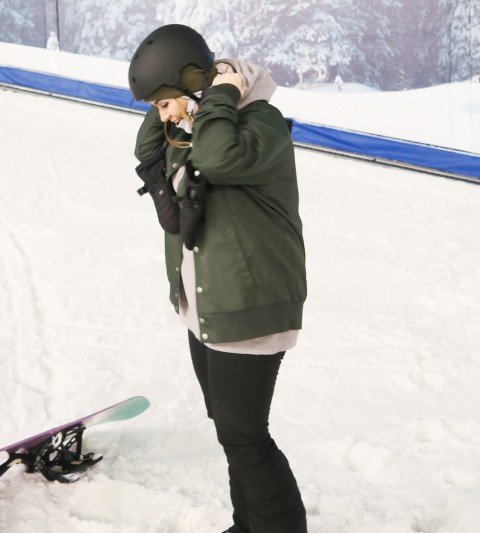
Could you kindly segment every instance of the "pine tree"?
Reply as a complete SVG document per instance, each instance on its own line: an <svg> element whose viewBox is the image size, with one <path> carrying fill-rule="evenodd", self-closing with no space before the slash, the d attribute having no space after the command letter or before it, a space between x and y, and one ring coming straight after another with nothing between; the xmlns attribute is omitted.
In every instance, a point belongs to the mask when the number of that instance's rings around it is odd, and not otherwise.
<svg viewBox="0 0 480 533"><path fill-rule="evenodd" d="M94 0L81 0L74 2L66 0L61 0L59 4L60 28L60 39L62 49L70 52L122 60L129 60L140 42L149 33L158 26L155 9L152 3L146 5L133 0L122 0L117 2L105 3Z"/></svg>
<svg viewBox="0 0 480 533"><path fill-rule="evenodd" d="M323 0L319 2L306 1L292 2L281 0L262 2L248 0L241 3L235 13L236 28L239 41L239 50L242 56L267 67L279 83L288 84L302 83L307 76L312 80L327 79L341 66L349 63L352 50L345 29L336 17L345 4L350 4L350 0Z"/></svg>
<svg viewBox="0 0 480 533"><path fill-rule="evenodd" d="M349 32L354 49L350 65L343 74L344 79L349 79L375 87L383 89L389 89L396 85L402 78L399 62L399 52L395 45L395 40L398 34L396 25L401 19L402 3L398 0L369 0L367 10L365 4L356 2L351 2L351 10Z"/></svg>
<svg viewBox="0 0 480 533"><path fill-rule="evenodd" d="M390 65L385 68L383 75L383 87L392 90L410 89L410 88L427 86L439 79L438 60L442 45L441 39L444 35L448 22L448 6L440 4L450 4L452 0L425 0L420 3L415 0L402 0L400 8L389 12L390 38L389 42L394 55Z"/></svg>
<svg viewBox="0 0 480 533"><path fill-rule="evenodd" d="M308 11L301 14L301 19L307 16L308 23L299 24L288 36L285 42L285 52L291 63L296 65L299 77L309 73L313 80L320 81L326 80L332 81L342 68L350 63L353 49L341 20L338 9L340 3L336 3L336 9L331 9L332 5L326 6L321 10L312 10L310 4ZM300 87L304 79L300 78Z"/></svg>
<svg viewBox="0 0 480 533"><path fill-rule="evenodd" d="M471 34L470 36L471 40L471 75L480 76L480 0L472 0L472 13Z"/></svg>
<svg viewBox="0 0 480 533"><path fill-rule="evenodd" d="M44 22L44 0L34 0L26 5L25 1L19 0L5 0L0 3L0 41L43 47L46 43L46 32Z"/></svg>
<svg viewBox="0 0 480 533"><path fill-rule="evenodd" d="M233 3L229 0L217 0L213 2L210 0L177 0L175 8L175 21L191 27L198 31L205 39L211 50L215 52L217 58L224 57L231 57L237 55L237 42L231 30L233 23Z"/></svg>
<svg viewBox="0 0 480 533"><path fill-rule="evenodd" d="M469 80L480 66L480 0L458 0L457 4L454 10L451 31L452 47L451 45L452 81Z"/></svg>
<svg viewBox="0 0 480 533"><path fill-rule="evenodd" d="M295 83L296 79L295 65L291 65L291 60L285 56L283 43L289 30L288 20L291 2L287 0L260 1L256 0L237 1L234 18L234 28L238 43L238 55L242 58L266 67L277 82L286 84L290 82ZM294 12L301 7L295 2L291 7Z"/></svg>
<svg viewBox="0 0 480 533"><path fill-rule="evenodd" d="M406 35L404 47L410 51L410 59L408 67L410 76L415 80L415 87L421 87L450 82L450 42L451 38L450 25L450 16L452 0L429 0L423 4L423 8L416 14L415 5L410 5L411 20L408 26L411 30ZM439 67L442 61L445 67Z"/></svg>

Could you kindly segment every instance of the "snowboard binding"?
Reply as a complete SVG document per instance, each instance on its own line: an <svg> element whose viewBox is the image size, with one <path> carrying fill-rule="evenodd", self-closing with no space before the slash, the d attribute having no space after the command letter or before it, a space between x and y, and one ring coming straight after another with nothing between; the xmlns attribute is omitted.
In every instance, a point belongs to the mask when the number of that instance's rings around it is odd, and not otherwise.
<svg viewBox="0 0 480 533"><path fill-rule="evenodd" d="M87 469L99 462L104 456L91 453L82 454L82 443L83 433L86 428L82 423L61 431L27 451L13 453L5 465L0 465L0 476L8 467L21 463L25 465L27 473L41 472L48 481L58 481L62 483L71 483L76 481L84 475Z"/></svg>
<svg viewBox="0 0 480 533"><path fill-rule="evenodd" d="M146 410L150 404L147 398L140 396L135 396L62 425L51 428L43 432L7 446L0 449L0 477L16 464L23 464L28 473L40 472L47 480L65 483L71 483L80 479L87 470L101 460L103 456L90 453L82 454L82 441L84 430L95 425L127 420L137 416Z"/></svg>

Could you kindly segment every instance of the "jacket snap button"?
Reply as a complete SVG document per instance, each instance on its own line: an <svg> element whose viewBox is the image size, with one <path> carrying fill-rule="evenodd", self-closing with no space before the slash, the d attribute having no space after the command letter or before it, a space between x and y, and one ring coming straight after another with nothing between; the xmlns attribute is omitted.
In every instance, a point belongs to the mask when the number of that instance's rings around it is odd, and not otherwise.
<svg viewBox="0 0 480 533"><path fill-rule="evenodd" d="M201 335L203 340L207 340L208 338L208 334L206 333L204 333Z"/></svg>
<svg viewBox="0 0 480 533"><path fill-rule="evenodd" d="M178 167L178 163L173 163L172 165L172 169L173 167L174 169Z"/></svg>
<svg viewBox="0 0 480 533"><path fill-rule="evenodd" d="M205 319L203 318L199 318L199 322L202 324L206 323L205 322Z"/></svg>
<svg viewBox="0 0 480 533"><path fill-rule="evenodd" d="M196 245L193 249L194 252L198 253L199 251L199 249Z"/></svg>
<svg viewBox="0 0 480 533"><path fill-rule="evenodd" d="M196 293L201 293L203 292L203 288L201 287L197 287L196 291L198 292Z"/></svg>

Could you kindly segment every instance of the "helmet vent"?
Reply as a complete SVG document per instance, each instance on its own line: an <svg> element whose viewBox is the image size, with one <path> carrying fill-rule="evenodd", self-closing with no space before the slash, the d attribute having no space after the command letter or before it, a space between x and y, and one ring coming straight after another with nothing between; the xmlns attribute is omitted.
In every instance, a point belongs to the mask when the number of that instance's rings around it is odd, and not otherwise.
<svg viewBox="0 0 480 533"><path fill-rule="evenodd" d="M137 52L133 58L133 60L135 60L139 57L139 53Z"/></svg>
<svg viewBox="0 0 480 533"><path fill-rule="evenodd" d="M148 45L150 45L154 43L154 39L153 41L152 39L148 41L147 44Z"/></svg>

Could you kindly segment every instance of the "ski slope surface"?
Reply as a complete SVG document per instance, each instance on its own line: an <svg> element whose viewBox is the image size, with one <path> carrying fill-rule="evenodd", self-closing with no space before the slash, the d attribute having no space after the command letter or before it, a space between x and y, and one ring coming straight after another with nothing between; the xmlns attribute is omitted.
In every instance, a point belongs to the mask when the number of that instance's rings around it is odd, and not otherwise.
<svg viewBox="0 0 480 533"><path fill-rule="evenodd" d="M0 90L0 435L0 447L136 395L148 396L152 407L136 419L89 428L85 436L85 449L105 456L82 480L70 485L47 482L40 474L30 475L17 466L0 478L0 531L11 533L219 533L231 524L226 462L205 411L189 358L186 333L168 301L161 231L150 198L139 198L133 147L142 116L31 94ZM480 186L297 148L296 154L307 257L309 292L299 344L283 361L271 414L271 433L291 462L306 504L310 533L478 533L480 517Z"/></svg>

